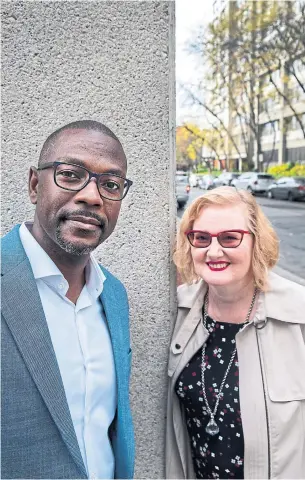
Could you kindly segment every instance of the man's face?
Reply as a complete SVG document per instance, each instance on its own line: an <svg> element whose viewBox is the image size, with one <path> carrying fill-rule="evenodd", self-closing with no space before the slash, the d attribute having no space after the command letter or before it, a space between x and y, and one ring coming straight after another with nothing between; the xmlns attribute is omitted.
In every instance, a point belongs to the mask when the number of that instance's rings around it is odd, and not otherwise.
<svg viewBox="0 0 305 480"><path fill-rule="evenodd" d="M57 245L70 254L79 255L88 254L111 235L115 227L121 207L121 201L115 201L102 198L99 193L95 180L91 179L87 186L78 192L68 191L57 186L54 181L54 168L49 168L38 172L30 171L30 196L32 203L36 204L36 209L33 230L33 234L46 251L50 249L57 251ZM63 131L49 152L45 162L51 162L58 161L78 164L95 173L111 173L126 177L126 159L121 145L113 138L93 130L70 129Z"/></svg>

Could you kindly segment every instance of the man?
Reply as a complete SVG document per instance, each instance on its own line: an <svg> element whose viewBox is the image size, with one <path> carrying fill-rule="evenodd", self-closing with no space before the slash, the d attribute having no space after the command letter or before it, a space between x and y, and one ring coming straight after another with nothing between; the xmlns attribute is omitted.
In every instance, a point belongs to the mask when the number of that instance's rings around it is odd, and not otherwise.
<svg viewBox="0 0 305 480"><path fill-rule="evenodd" d="M31 202L36 206L33 223L25 223L14 228L3 238L2 249L2 478L133 478L134 443L129 401L130 349L127 296L123 285L104 268L98 265L91 252L111 235L115 227L122 202L132 182L126 179L127 162L122 146L117 137L106 126L94 121L78 121L60 128L47 139L41 151L38 168L31 167L29 177L29 193Z"/></svg>

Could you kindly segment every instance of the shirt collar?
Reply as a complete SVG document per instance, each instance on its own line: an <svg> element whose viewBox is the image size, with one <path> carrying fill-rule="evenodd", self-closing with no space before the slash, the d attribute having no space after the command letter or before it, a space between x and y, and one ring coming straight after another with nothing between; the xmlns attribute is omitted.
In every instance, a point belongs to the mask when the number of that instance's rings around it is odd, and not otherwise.
<svg viewBox="0 0 305 480"><path fill-rule="evenodd" d="M19 231L20 237L23 247L31 265L33 273L35 279L42 279L49 283L53 279L57 281L60 280L66 283L66 292L68 289L68 284L62 273L44 250L32 235L27 227L32 224L23 222ZM93 255L90 255L90 259L85 271L86 285L88 291L91 297L95 299L100 296L103 290L103 285L106 278Z"/></svg>
<svg viewBox="0 0 305 480"><path fill-rule="evenodd" d="M106 278L99 265L97 261L93 255L90 255L90 260L86 268L85 274L86 276L86 282L87 288L90 294L94 299L100 296L103 290L103 285Z"/></svg>

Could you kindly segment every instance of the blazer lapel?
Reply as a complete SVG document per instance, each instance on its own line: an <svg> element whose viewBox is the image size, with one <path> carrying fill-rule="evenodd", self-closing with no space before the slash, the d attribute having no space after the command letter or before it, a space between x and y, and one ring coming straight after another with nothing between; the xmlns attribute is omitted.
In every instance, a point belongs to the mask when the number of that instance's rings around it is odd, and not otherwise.
<svg viewBox="0 0 305 480"><path fill-rule="evenodd" d="M30 373L53 419L56 424L67 447L83 475L82 478L87 478L86 470L84 465L71 418L60 373L44 313L30 265L28 260L23 251L25 259L2 277L2 309L4 317ZM10 252L10 258L14 254Z"/></svg>
<svg viewBox="0 0 305 480"><path fill-rule="evenodd" d="M124 332L119 318L126 316L128 319L128 307L126 301L126 304L121 301L120 294L115 287L110 276L107 276L104 284L104 288L101 297L102 302L106 316L111 338L117 377L118 389L119 394L119 387L121 380L122 363L127 356L127 346L129 349L129 339L124 337ZM126 347L126 355L124 355L123 347Z"/></svg>

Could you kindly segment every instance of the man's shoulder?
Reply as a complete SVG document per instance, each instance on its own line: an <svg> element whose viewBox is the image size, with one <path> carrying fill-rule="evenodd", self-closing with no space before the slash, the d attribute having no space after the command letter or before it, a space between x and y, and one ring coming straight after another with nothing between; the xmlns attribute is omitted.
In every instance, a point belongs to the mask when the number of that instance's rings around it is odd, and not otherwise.
<svg viewBox="0 0 305 480"><path fill-rule="evenodd" d="M104 305L104 308L106 308L106 314L111 312L115 312L116 318L120 318L125 321L127 326L129 321L129 302L127 292L122 282L114 275L110 271L100 264L99 265L105 277L103 285L103 290L101 294L101 300Z"/></svg>
<svg viewBox="0 0 305 480"><path fill-rule="evenodd" d="M124 285L118 277L117 277L113 274L105 267L99 263L98 262L99 267L102 271L105 277L106 281L105 286L108 282L108 285L111 284L111 286L119 291L121 291L125 293L126 295L126 289Z"/></svg>
<svg viewBox="0 0 305 480"><path fill-rule="evenodd" d="M26 257L26 255L21 242L19 232L20 225L15 225L7 234L2 237L1 242L1 269L2 275L13 268L18 264L22 262Z"/></svg>
<svg viewBox="0 0 305 480"><path fill-rule="evenodd" d="M1 245L2 251L11 250L19 246L20 242L20 238L19 234L20 224L17 224L1 238Z"/></svg>

